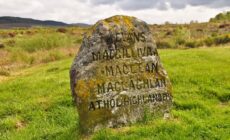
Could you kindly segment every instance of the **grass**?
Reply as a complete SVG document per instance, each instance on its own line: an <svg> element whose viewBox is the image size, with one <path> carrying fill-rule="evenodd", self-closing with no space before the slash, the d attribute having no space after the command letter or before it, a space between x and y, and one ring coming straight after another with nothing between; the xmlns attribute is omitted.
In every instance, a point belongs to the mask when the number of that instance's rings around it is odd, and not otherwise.
<svg viewBox="0 0 230 140"><path fill-rule="evenodd" d="M213 46L220 46L226 44L227 46L230 42L230 24L229 20L224 22L215 22L199 23L193 22L195 23L185 24L173 24L155 25L151 25L149 26L153 34L153 38L155 38L158 48L196 48L206 46L210 47Z"/></svg>
<svg viewBox="0 0 230 140"><path fill-rule="evenodd" d="M148 122L140 122L130 127L126 127L115 129L104 129L84 139L102 140L107 139L117 140L150 139L168 140L169 139L182 140L186 139L213 140L230 140L230 105L229 101L230 97L230 47L216 47L214 48L204 48L184 50L160 50L161 59L169 75L173 85L174 104L171 112L172 116L171 119L167 120L148 118ZM0 139L4 140L45 139L66 139L71 140L84 138L78 133L78 117L72 101L69 82L69 68L73 59L68 58L63 60L58 61L32 67L21 71L21 75L12 77L0 82Z"/></svg>
<svg viewBox="0 0 230 140"><path fill-rule="evenodd" d="M4 29L0 31L0 56L2 56L0 59L0 71L8 69L10 74L10 70L18 69L24 67L36 64L45 63L62 59L73 55L76 51L76 46L80 46L82 38L82 33L86 31L88 28L70 27L62 28L40 27L35 27L31 28L24 28L8 29Z"/></svg>
<svg viewBox="0 0 230 140"><path fill-rule="evenodd" d="M39 34L32 36L31 37L26 39L26 38L21 39L21 38L17 40L15 45L24 50L28 52L35 52L39 50L49 50L53 48L61 47L66 46L71 46L73 44L73 40L65 35L58 33L54 33L52 34Z"/></svg>

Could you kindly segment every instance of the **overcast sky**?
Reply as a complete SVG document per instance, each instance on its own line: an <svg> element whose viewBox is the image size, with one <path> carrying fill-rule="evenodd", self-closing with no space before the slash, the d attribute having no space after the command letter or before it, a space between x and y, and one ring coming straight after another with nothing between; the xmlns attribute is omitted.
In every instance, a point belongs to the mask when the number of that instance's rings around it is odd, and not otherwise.
<svg viewBox="0 0 230 140"><path fill-rule="evenodd" d="M65 22L70 23L77 23L79 22L92 24L96 22L97 20L109 17L113 15L129 15L137 17L151 24L158 23L163 23L167 21L174 23L182 23L189 22L192 20L196 20L200 22L208 21L210 17L213 17L217 14L224 11L230 11L230 0L0 0L0 16L14 16L32 18L44 20L56 20Z"/></svg>

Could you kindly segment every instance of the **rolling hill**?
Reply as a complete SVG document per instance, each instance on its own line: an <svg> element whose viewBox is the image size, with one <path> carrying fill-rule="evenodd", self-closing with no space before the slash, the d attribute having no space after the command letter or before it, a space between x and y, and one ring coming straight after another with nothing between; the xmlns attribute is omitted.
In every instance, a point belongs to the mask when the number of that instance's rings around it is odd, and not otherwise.
<svg viewBox="0 0 230 140"><path fill-rule="evenodd" d="M53 26L57 27L57 26L61 27L66 26L77 26L84 27L89 26L88 24L80 23L73 24L69 24L62 22L50 20L38 20L30 18L13 17L7 16L3 16L5 17L0 17L0 28L8 28L21 27L25 27L42 26Z"/></svg>

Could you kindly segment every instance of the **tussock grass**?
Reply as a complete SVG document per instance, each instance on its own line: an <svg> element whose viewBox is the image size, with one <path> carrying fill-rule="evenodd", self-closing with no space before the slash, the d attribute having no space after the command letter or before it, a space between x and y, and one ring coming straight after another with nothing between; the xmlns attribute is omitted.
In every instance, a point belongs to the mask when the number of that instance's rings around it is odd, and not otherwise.
<svg viewBox="0 0 230 140"><path fill-rule="evenodd" d="M200 23L180 24L174 24L154 25L150 25L150 29L152 30L153 36L153 37L156 41L158 48L196 48L205 46L209 47L216 46L228 45L230 42L230 30L229 25L230 25L229 21L225 21L227 22L220 22L212 23L214 22L204 23Z"/></svg>
<svg viewBox="0 0 230 140"><path fill-rule="evenodd" d="M61 32L55 28L48 28L34 27L32 28L3 30L0 31L0 45L5 46L0 49L0 55L2 56L0 59L0 66L8 69L9 68L16 67L16 65L26 67L24 66L29 66L34 64L45 63L62 59L71 56L76 53L76 51L80 45L82 38L82 33L88 29L84 29L75 27L63 28L66 32ZM74 50L73 52L73 48L75 48Z"/></svg>
<svg viewBox="0 0 230 140"><path fill-rule="evenodd" d="M24 50L28 52L34 52L40 50L49 50L53 48L62 47L67 47L73 45L73 40L69 37L65 35L58 33L53 33L51 34L37 34L28 38L21 38L16 41L15 45Z"/></svg>

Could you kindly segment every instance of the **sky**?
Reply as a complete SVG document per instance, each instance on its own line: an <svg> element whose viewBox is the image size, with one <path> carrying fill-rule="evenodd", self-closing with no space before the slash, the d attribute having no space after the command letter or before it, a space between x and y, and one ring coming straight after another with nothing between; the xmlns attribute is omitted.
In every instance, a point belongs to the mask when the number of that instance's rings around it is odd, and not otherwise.
<svg viewBox="0 0 230 140"><path fill-rule="evenodd" d="M97 21L114 15L125 15L134 16L150 24L161 24L167 21L171 23L188 23L192 20L194 21L203 22L207 21L212 17L221 12L230 11L230 0L0 0L0 16L14 16L21 17L38 19L43 20L53 20L62 21L68 23L84 23L93 24Z"/></svg>

